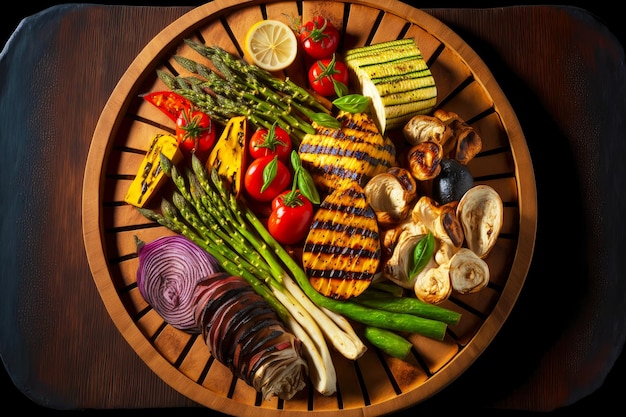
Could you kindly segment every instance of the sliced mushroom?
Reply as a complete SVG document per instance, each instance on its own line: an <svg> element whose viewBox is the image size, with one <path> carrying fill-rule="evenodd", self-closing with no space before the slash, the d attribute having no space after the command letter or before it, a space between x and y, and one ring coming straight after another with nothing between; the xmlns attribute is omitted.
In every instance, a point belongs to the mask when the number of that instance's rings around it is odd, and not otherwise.
<svg viewBox="0 0 626 417"><path fill-rule="evenodd" d="M481 151L482 147L482 138L477 134L473 128L463 122L459 127L454 129L456 140L456 149L452 157L464 165L468 164L471 159ZM458 122L454 124L459 124Z"/></svg>
<svg viewBox="0 0 626 417"><path fill-rule="evenodd" d="M452 132L453 139L447 143L454 145L445 147L445 154L465 165L482 149L482 140L478 133L457 114L453 112L449 112L442 109L437 109L434 113L434 117L439 119L450 128Z"/></svg>
<svg viewBox="0 0 626 417"><path fill-rule="evenodd" d="M480 184L469 189L461 199L457 208L457 216L462 225L465 237L468 248L481 258L485 258L489 253L495 244L503 224L503 203L499 194L491 186Z"/></svg>
<svg viewBox="0 0 626 417"><path fill-rule="evenodd" d="M428 229L421 223L414 222L412 218L409 218L401 222L394 227L381 231L382 251L383 258L389 258L393 253L399 241L401 235L406 231L414 235L424 235L428 233Z"/></svg>
<svg viewBox="0 0 626 417"><path fill-rule="evenodd" d="M384 227L393 225L407 218L412 208L411 202L416 198L416 187L415 182L411 177L412 183L408 182L404 177L403 179L391 172L385 172L376 175L368 181L364 189L367 200L377 217L378 222ZM398 175L402 175L398 170Z"/></svg>
<svg viewBox="0 0 626 417"><path fill-rule="evenodd" d="M417 185L415 179L407 169L397 166L388 168L386 172L393 175L402 183L404 188L415 198L417 195Z"/></svg>
<svg viewBox="0 0 626 417"><path fill-rule="evenodd" d="M451 138L453 133L451 128L440 119L436 117L428 115L415 115L407 122L403 128L403 135L406 141L411 145L415 145L422 142L431 141L439 143L443 146Z"/></svg>
<svg viewBox="0 0 626 417"><path fill-rule="evenodd" d="M464 239L464 231L457 214L457 208L458 202L451 202L443 205L439 205L431 198L427 196L421 196L414 206L411 216L414 222L420 222L424 224L426 228L432 231L435 236L445 242L456 247L460 247L463 243Z"/></svg>
<svg viewBox="0 0 626 417"><path fill-rule="evenodd" d="M435 178L439 173L441 171L440 162L443 158L443 149L441 144L433 141L426 141L413 146L409 151L407 156L408 168L412 175L419 181L426 181Z"/></svg>
<svg viewBox="0 0 626 417"><path fill-rule="evenodd" d="M383 265L383 273L385 277L400 286L409 289L413 288L415 277L410 276L411 263L413 259L413 253L417 244L427 235L417 234L413 234L410 230L406 230L401 233L392 255Z"/></svg>
<svg viewBox="0 0 626 417"><path fill-rule="evenodd" d="M462 294L467 294L476 292L482 289L488 284L490 277L490 273L488 264L471 250L467 248L460 248L453 256L450 261L449 273L452 289Z"/></svg>
<svg viewBox="0 0 626 417"><path fill-rule="evenodd" d="M438 304L448 299L452 291L452 288L449 273L449 263L437 265L434 259L416 276L414 284L414 291L417 298L424 302L432 304Z"/></svg>
<svg viewBox="0 0 626 417"><path fill-rule="evenodd" d="M452 256L460 249L453 245L442 240L437 240L436 250L434 256L435 260L439 265L444 264L450 262Z"/></svg>

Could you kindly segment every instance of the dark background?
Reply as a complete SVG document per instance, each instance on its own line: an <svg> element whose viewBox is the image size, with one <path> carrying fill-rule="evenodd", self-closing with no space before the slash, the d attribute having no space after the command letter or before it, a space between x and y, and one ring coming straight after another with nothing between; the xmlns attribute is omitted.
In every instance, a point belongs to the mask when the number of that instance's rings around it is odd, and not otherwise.
<svg viewBox="0 0 626 417"><path fill-rule="evenodd" d="M581 7L594 15L617 36L624 46L623 23L623 15L614 7L609 7L601 2L577 1L573 0L568 2L541 1L537 2L519 1L487 1L467 0L462 2L441 0L437 1L422 0L418 2L414 0L404 0L418 8L447 8L452 7L475 8L502 7L511 5L534 4L555 4ZM623 408L624 379L626 378L626 359L623 352L600 389L571 406L547 414L563 416L592 412L597 413L603 410L618 410ZM54 2L50 1L28 2L13 2L11 10L3 10L2 24L0 25L2 48L23 18L37 13L56 4L81 3L113 4L155 6L195 6L205 3L201 1L176 1L172 0L150 1L135 1L129 0L120 2L113 1L91 2ZM4 366L0 366L0 379L4 401L3 408L9 408L23 412L32 411L47 415L110 415L111 411L91 411L87 412L75 411L54 411L39 406L31 401L16 388L5 371ZM496 410L488 410L483 415L530 416L534 413L522 412L500 412ZM205 410L205 415L215 415ZM141 412L133 411L138 416Z"/></svg>

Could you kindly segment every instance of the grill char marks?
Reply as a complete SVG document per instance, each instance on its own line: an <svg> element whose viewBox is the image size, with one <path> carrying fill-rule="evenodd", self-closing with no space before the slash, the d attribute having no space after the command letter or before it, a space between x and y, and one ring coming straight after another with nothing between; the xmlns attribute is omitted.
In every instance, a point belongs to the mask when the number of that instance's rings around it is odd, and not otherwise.
<svg viewBox="0 0 626 417"><path fill-rule="evenodd" d="M381 254L378 227L375 214L367 202L363 190L358 184L353 182L351 187L335 190L324 199L315 215L309 234L305 242L302 256L304 269L312 285L322 294L337 299L346 299L360 294L368 287L378 267Z"/></svg>
<svg viewBox="0 0 626 417"><path fill-rule="evenodd" d="M352 182L356 182L362 187L376 174L385 171L396 164L396 153L394 143L381 135L371 117L365 113L350 113L340 112L336 119L341 123L341 128L334 129L315 124L316 134L308 134L304 136L299 148L299 154L303 165L311 174L320 192L327 194L338 188L349 188Z"/></svg>

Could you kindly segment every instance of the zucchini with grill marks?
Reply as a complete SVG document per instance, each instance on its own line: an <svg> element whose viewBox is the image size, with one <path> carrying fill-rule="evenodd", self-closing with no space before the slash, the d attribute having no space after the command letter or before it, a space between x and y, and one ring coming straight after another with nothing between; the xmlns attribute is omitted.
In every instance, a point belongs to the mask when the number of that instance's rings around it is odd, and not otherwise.
<svg viewBox="0 0 626 417"><path fill-rule="evenodd" d="M418 114L428 114L433 110L437 102L437 90L434 78L413 37L374 44L348 50L345 54L345 60L349 70L352 84L361 90L361 94L371 99L372 105L372 112L381 133L402 126L412 117Z"/></svg>

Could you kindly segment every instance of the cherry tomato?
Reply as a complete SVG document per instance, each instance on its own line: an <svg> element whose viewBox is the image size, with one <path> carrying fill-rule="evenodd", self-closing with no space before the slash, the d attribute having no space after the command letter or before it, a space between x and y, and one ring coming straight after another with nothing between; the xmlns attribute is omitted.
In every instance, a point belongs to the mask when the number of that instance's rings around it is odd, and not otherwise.
<svg viewBox="0 0 626 417"><path fill-rule="evenodd" d="M268 230L273 237L279 242L283 244L294 244L304 239L308 235L313 217L313 206L310 201L296 190L286 190L272 200L272 209L268 221Z"/></svg>
<svg viewBox="0 0 626 417"><path fill-rule="evenodd" d="M184 97L176 93L169 91L158 91L149 93L143 96L144 100L150 103L159 109L173 121L176 122L181 111L190 109L193 107L193 103Z"/></svg>
<svg viewBox="0 0 626 417"><path fill-rule="evenodd" d="M275 124L268 129L264 128L257 129L252 136L249 142L249 149L251 157L255 159L269 155L276 155L283 163L288 163L292 148L292 142L288 132Z"/></svg>
<svg viewBox="0 0 626 417"><path fill-rule="evenodd" d="M198 110L186 109L181 111L176 121L176 135L180 148L187 157L192 153L196 153L200 157L206 155L214 145L216 140L215 128L210 117L205 113Z"/></svg>
<svg viewBox="0 0 626 417"><path fill-rule="evenodd" d="M261 202L270 202L290 185L291 181L291 174L286 164L280 161L277 156L269 155L256 159L254 159L248 167L244 176L244 186L247 194L255 200Z"/></svg>
<svg viewBox="0 0 626 417"><path fill-rule="evenodd" d="M346 64L338 59L333 54L332 58L328 58L316 61L310 68L308 74L308 79L311 86L315 92L325 97L341 96L348 92L349 73Z"/></svg>
<svg viewBox="0 0 626 417"><path fill-rule="evenodd" d="M317 15L303 25L301 23L295 25L296 32L298 36L303 49L307 55L315 59L329 58L337 49L339 42L339 32L332 22L323 16Z"/></svg>

